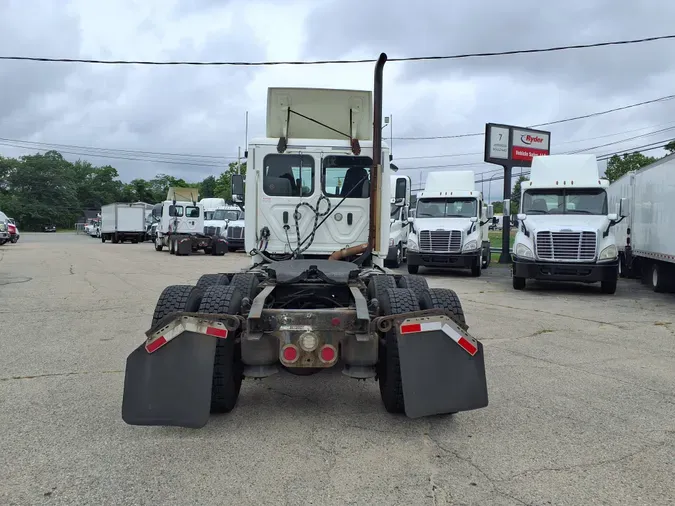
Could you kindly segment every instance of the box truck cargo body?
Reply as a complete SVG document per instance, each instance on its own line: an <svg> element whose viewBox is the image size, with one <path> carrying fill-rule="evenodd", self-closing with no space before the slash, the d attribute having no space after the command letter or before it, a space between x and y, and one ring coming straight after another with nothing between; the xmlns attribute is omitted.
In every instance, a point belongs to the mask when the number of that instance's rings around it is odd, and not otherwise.
<svg viewBox="0 0 675 506"><path fill-rule="evenodd" d="M127 241L135 243L144 241L146 232L146 206L142 204L114 203L102 206L101 211L101 218L100 233L102 242L109 240L115 243Z"/></svg>
<svg viewBox="0 0 675 506"><path fill-rule="evenodd" d="M619 250L620 276L625 277L639 277L657 292L673 291L675 283L675 154L671 154L646 167L626 174L611 184L608 191L610 208L625 206L627 210L627 218L616 226L617 245Z"/></svg>

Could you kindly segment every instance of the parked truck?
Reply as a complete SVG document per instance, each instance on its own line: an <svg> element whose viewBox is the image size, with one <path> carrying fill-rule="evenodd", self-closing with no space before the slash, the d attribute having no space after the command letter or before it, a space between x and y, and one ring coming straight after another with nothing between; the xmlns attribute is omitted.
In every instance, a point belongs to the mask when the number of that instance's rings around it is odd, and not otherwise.
<svg viewBox="0 0 675 506"><path fill-rule="evenodd" d="M600 282L602 293L614 294L617 286L618 270L618 255L614 227L624 215L624 210L618 211L609 207L607 193L610 181L601 178L595 154L535 156L532 162L530 180L522 183L520 212L514 221L517 231L513 247L512 281L515 290L525 289L527 279L551 281L569 281L591 283Z"/></svg>
<svg viewBox="0 0 675 506"><path fill-rule="evenodd" d="M224 255L227 249L227 241L221 236L204 234L204 214L203 205L197 202L197 189L173 187L168 190L166 201L154 206L152 213L158 224L156 228L154 243L156 251L161 252L164 247L168 247L170 254L185 256L201 250L206 254L220 256Z"/></svg>
<svg viewBox="0 0 675 506"><path fill-rule="evenodd" d="M100 232L101 242L109 241L116 243L128 241L136 243L145 241L146 228L145 225L145 206L142 204L114 203L102 206L100 216Z"/></svg>
<svg viewBox="0 0 675 506"><path fill-rule="evenodd" d="M675 287L675 208L675 154L671 154L637 171L630 172L618 179L609 186L608 191L610 209L618 209L617 213L627 218L615 226L616 241L619 254L619 273L621 277L637 277L649 284L655 292L672 291Z"/></svg>
<svg viewBox="0 0 675 506"><path fill-rule="evenodd" d="M493 205L484 205L482 193L475 188L475 176L473 171L445 171L428 173L423 192L417 194L416 210L408 238L407 253L408 272L416 275L420 266L440 268L470 268L472 276L479 277L483 269L489 266L491 258L488 227L493 217Z"/></svg>
<svg viewBox="0 0 675 506"><path fill-rule="evenodd" d="M160 296L146 340L127 358L122 415L128 424L203 427L212 413L229 412L235 407L243 378L266 378L280 371L305 376L341 366L344 375L360 380L377 379L385 410L414 417L478 409L488 405L483 345L468 333L458 294L448 289L430 289L423 277L391 274L382 267L388 252L390 202L388 148L382 142L382 71L387 55L381 54L376 67L374 105L370 91L280 88L268 89L267 137L252 140L248 148L249 167L246 176L246 246L252 265L244 271L204 274L195 285L168 286ZM243 196L243 176L234 175L233 194ZM338 177L344 178L339 189L325 183Z"/></svg>
<svg viewBox="0 0 675 506"><path fill-rule="evenodd" d="M411 181L409 176L393 174L390 177L391 204L390 209L390 222L389 251L385 262L389 267L398 268L405 260L407 255L408 219L409 209L411 198Z"/></svg>

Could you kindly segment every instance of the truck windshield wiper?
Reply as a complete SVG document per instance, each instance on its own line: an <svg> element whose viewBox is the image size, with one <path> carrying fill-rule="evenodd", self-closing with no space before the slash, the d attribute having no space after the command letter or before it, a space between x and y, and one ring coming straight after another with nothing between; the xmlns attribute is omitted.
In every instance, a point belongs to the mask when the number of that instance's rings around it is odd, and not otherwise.
<svg viewBox="0 0 675 506"><path fill-rule="evenodd" d="M549 214L548 211L539 210L535 209L531 209L533 210L528 210L524 213L529 214Z"/></svg>
<svg viewBox="0 0 675 506"><path fill-rule="evenodd" d="M566 213L571 214L595 214L591 212L586 210L580 210L582 209L576 210L578 209L570 210L566 210Z"/></svg>

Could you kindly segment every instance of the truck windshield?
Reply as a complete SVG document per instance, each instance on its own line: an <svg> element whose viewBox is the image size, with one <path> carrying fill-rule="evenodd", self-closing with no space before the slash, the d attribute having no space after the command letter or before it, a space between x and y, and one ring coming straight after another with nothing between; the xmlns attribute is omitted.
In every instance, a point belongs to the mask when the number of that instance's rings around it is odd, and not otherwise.
<svg viewBox="0 0 675 506"><path fill-rule="evenodd" d="M213 214L212 220L229 220L233 221L239 219L240 212L235 210L224 210L216 210Z"/></svg>
<svg viewBox="0 0 675 506"><path fill-rule="evenodd" d="M523 214L573 214L606 215L608 207L606 191L602 189L538 189L525 191L523 195L522 210Z"/></svg>
<svg viewBox="0 0 675 506"><path fill-rule="evenodd" d="M446 198L444 199L422 199L418 201L415 214L416 218L432 218L455 217L468 218L477 216L477 200L474 198Z"/></svg>

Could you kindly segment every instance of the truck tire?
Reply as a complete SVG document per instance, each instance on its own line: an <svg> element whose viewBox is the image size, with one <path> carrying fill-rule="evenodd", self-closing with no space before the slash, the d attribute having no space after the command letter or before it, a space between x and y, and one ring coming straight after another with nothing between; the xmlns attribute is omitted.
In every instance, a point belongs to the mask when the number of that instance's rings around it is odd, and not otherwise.
<svg viewBox="0 0 675 506"><path fill-rule="evenodd" d="M471 268L471 276L474 277L480 277L482 273L482 256L478 256L480 257L477 257L474 263Z"/></svg>
<svg viewBox="0 0 675 506"><path fill-rule="evenodd" d="M367 300L377 299L382 308L382 299L386 298L388 289L392 289L397 288L395 277L384 274L380 274L370 277L367 288Z"/></svg>
<svg viewBox="0 0 675 506"><path fill-rule="evenodd" d="M212 380L211 401L211 413L226 413L231 411L236 405L240 391L243 378L243 364L241 360L240 348L235 341L235 336L231 335L224 339L217 339ZM241 292L233 285L214 285L207 288L204 292L199 311L204 314L228 314L235 315L239 313L241 308L242 296Z"/></svg>
<svg viewBox="0 0 675 506"><path fill-rule="evenodd" d="M236 273L232 278L229 285L237 288L243 297L246 297L252 300L257 293L257 289L259 281L256 275L251 273Z"/></svg>
<svg viewBox="0 0 675 506"><path fill-rule="evenodd" d="M160 295L153 314L152 323L151 327L154 327L159 321L170 313L187 311L188 312L194 312L198 311L202 300L203 291L195 286L189 285L170 285L165 288Z"/></svg>
<svg viewBox="0 0 675 506"><path fill-rule="evenodd" d="M514 289L517 290L521 290L525 289L526 283L526 279L522 277L513 276L512 279L512 284Z"/></svg>
<svg viewBox="0 0 675 506"><path fill-rule="evenodd" d="M462 330L467 330L468 328L460 299L456 292L450 289L436 288L428 290L432 303L432 308L437 309L445 309L451 311L453 320Z"/></svg>
<svg viewBox="0 0 675 506"><path fill-rule="evenodd" d="M650 267L650 284L654 292L659 293L664 293L666 290L666 280L664 275L663 270L657 262L654 262Z"/></svg>
<svg viewBox="0 0 675 506"><path fill-rule="evenodd" d="M434 306L429 296L429 287L425 277L418 275L402 275L399 279L397 284L399 288L407 288L412 290L417 295L419 304L421 309L428 309Z"/></svg>
<svg viewBox="0 0 675 506"><path fill-rule="evenodd" d="M156 251L161 252L163 248L163 246L162 242L160 238L155 238L154 241L154 246Z"/></svg>
<svg viewBox="0 0 675 506"><path fill-rule="evenodd" d="M200 277L196 285L198 288L205 289L210 286L218 285L222 285L224 286L229 285L229 279L226 274L216 273L218 274L205 274Z"/></svg>
<svg viewBox="0 0 675 506"><path fill-rule="evenodd" d="M602 281L601 284L601 292L604 294L613 294L616 292L617 286L617 279L613 279L611 280Z"/></svg>
<svg viewBox="0 0 675 506"><path fill-rule="evenodd" d="M390 413L403 413L405 408L400 367L399 354L396 329L392 328L385 336L384 345L380 345L377 369L377 374L381 398L385 408ZM405 313L420 310L417 296L411 289L401 288L388 288L386 292L386 296L382 298L381 307L384 314L388 315Z"/></svg>
<svg viewBox="0 0 675 506"><path fill-rule="evenodd" d="M419 266L417 265L412 265L408 264L408 266L407 266L409 274L417 274L419 270Z"/></svg>

